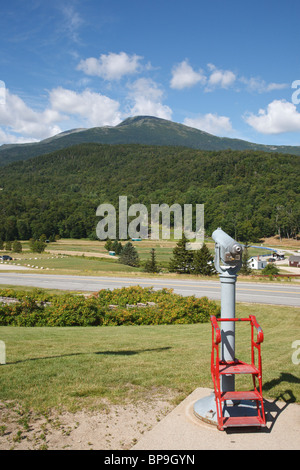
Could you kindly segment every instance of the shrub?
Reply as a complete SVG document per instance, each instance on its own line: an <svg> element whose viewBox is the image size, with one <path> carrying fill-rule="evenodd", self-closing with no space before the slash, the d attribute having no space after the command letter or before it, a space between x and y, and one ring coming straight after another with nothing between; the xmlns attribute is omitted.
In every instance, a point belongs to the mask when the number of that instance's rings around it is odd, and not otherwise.
<svg viewBox="0 0 300 470"><path fill-rule="evenodd" d="M278 267L271 263L272 264L267 264L267 266L262 270L262 274L269 275L276 275L280 272L279 271Z"/></svg>
<svg viewBox="0 0 300 470"><path fill-rule="evenodd" d="M37 289L36 297L27 295L22 291L16 292L10 289L0 291L2 296L19 298L19 302L12 305L0 305L0 325L29 326L89 326L122 325L149 325L160 324L197 323L209 321L210 315L220 315L220 310L216 303L205 297L199 299L194 296L184 297L178 294L174 294L171 289L163 289L155 292L152 288L137 287L122 288L113 290L104 289L86 298L82 295L68 295L44 296L50 304L45 305L39 298L43 297ZM112 303L116 308L110 309Z"/></svg>

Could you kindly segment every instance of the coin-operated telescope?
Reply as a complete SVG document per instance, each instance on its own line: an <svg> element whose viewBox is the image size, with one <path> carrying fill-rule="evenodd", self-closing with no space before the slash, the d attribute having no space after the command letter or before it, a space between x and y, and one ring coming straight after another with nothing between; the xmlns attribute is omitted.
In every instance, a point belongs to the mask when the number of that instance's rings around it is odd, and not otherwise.
<svg viewBox="0 0 300 470"><path fill-rule="evenodd" d="M214 265L219 274L221 285L221 318L235 318L236 288L237 273L240 269L242 265L242 258L243 246L233 239L220 228L213 232L212 237L215 242L215 254ZM222 345L222 359L225 361L234 361L235 357L235 321L231 322L223 322L221 329ZM222 377L222 391L230 391L234 390L234 375Z"/></svg>
<svg viewBox="0 0 300 470"><path fill-rule="evenodd" d="M215 242L215 255L214 262L215 268L218 273L221 284L221 318L229 320L221 322L221 357L222 361L235 361L235 321L229 321L235 318L236 286L237 274L242 265L242 258L243 246L233 239L220 228L213 232L212 237ZM197 401L194 406L194 413L200 418L213 424L216 419L216 409L215 398L214 394ZM221 392L230 392L235 390L235 382L233 374L221 375Z"/></svg>
<svg viewBox="0 0 300 470"><path fill-rule="evenodd" d="M220 228L219 228L213 232L212 237L215 242L215 258L214 262L216 270L221 274L227 273L230 275L234 275L238 272L242 265L242 253L243 249L242 245L237 242L227 234Z"/></svg>
<svg viewBox="0 0 300 470"><path fill-rule="evenodd" d="M221 318L211 317L213 335L212 340L211 371L214 384L214 393L197 401L194 405L194 414L202 420L211 424L217 424L219 429L231 426L265 426L265 418L262 393L260 344L263 340L263 333L254 316L247 318L235 318L235 302L237 274L242 265L242 258L243 246L233 239L220 228L213 232L212 237L215 242L215 267L219 274L221 285ZM235 356L235 322L250 320L251 326L251 365L239 360ZM253 398L252 391L236 392L234 378L236 374L252 374L255 393ZM253 325L257 330L258 334L256 343L253 338ZM257 377L260 386L254 385ZM258 366L254 365L256 355ZM219 357L219 344L221 348ZM257 349L255 354L253 348Z"/></svg>

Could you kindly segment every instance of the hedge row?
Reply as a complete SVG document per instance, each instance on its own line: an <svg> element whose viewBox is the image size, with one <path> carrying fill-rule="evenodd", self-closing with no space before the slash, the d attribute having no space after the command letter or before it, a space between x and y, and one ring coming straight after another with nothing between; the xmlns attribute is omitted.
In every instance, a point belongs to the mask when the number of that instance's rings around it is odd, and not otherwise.
<svg viewBox="0 0 300 470"><path fill-rule="evenodd" d="M112 290L107 289L101 290L87 298L82 295L60 295L50 296L38 291L34 294L10 290L0 291L0 296L17 298L19 302L12 304L0 304L0 325L27 326L87 326L122 325L142 325L202 323L209 321L210 315L220 315L220 310L216 303L205 297L197 298L193 296L185 297L174 293L169 288L155 291L151 288L131 287ZM138 303L148 304L145 306L137 306ZM114 308L110 307L113 303Z"/></svg>

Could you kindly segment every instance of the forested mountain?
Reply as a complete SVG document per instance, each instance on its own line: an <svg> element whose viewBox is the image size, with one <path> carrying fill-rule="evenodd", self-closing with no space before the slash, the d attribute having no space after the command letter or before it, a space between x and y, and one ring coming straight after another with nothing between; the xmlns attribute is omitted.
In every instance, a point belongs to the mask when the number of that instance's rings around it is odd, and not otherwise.
<svg viewBox="0 0 300 470"><path fill-rule="evenodd" d="M219 226L237 239L246 241L274 235L280 231L283 236L295 236L299 231L300 206L299 197L300 158L294 155L251 151L203 151L189 148L137 145L118 145L82 144L39 157L13 163L0 169L0 208L1 214L0 239L7 240L37 238L43 233L48 237L58 234L63 237L94 237L97 223L96 208L103 203L112 203L117 209L119 196L124 195L128 197L128 206L134 203L144 203L150 211L150 203L205 204L205 227L208 235Z"/></svg>
<svg viewBox="0 0 300 470"><path fill-rule="evenodd" d="M45 154L77 144L86 143L121 144L130 144L135 143L147 145L160 145L183 146L191 148L206 150L222 150L226 149L239 150L255 150L284 153L288 153L296 155L300 155L300 147L292 146L274 146L257 144L237 139L217 137L200 130L170 121L150 116L139 116L127 119L115 127L97 127L89 129L74 129L36 143L16 144L4 145L0 146L0 166L5 165L11 162L30 158L36 156Z"/></svg>

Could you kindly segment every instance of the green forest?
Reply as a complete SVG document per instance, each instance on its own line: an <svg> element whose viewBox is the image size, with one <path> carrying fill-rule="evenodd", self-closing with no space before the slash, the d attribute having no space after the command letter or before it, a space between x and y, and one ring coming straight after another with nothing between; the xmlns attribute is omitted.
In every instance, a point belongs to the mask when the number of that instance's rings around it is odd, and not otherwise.
<svg viewBox="0 0 300 470"><path fill-rule="evenodd" d="M235 151L231 150L207 151L172 146L122 145L80 144L42 156L16 162L0 168L0 206L1 216L0 239L6 241L36 239L44 235L48 238L56 236L71 238L96 238L96 227L99 220L96 216L96 209L100 204L109 203L118 208L119 195L127 196L129 205L136 203L144 204L150 211L150 204L205 204L205 229L208 236L219 226L236 239L243 241L254 241L277 234L286 237L296 237L299 232L300 210L299 192L300 182L300 156L256 151Z"/></svg>

